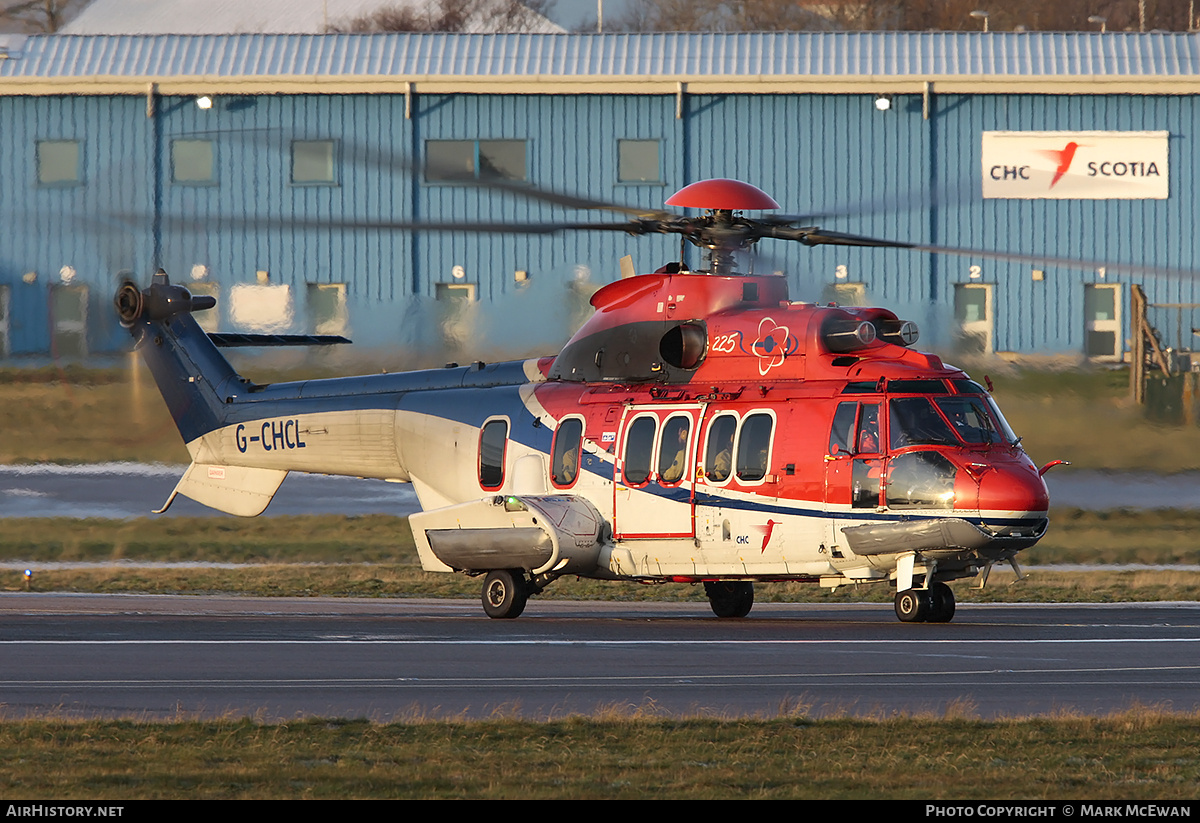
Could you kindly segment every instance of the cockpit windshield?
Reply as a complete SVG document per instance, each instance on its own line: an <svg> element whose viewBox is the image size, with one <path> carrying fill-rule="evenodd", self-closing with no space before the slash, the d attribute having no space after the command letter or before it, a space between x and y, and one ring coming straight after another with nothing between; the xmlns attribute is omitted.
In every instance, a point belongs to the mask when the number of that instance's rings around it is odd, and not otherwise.
<svg viewBox="0 0 1200 823"><path fill-rule="evenodd" d="M983 398L959 395L936 398L935 402L960 438L968 444L988 444L1001 442L1001 436L992 421Z"/></svg>
<svg viewBox="0 0 1200 823"><path fill-rule="evenodd" d="M888 416L886 441L890 450L895 451L914 446L984 447L996 444L1015 444L1019 442L991 397L970 380L955 380L956 394L942 393L920 396L891 398L887 403ZM879 436L882 428L881 404L865 400L840 402L830 431L829 454L878 454L881 449Z"/></svg>
<svg viewBox="0 0 1200 823"><path fill-rule="evenodd" d="M991 397L987 395L943 395L931 398L920 397L892 399L889 404L891 412L891 448L896 449L914 445L959 445L960 441L969 446L1002 443L1016 444L1018 439L1006 422Z"/></svg>
<svg viewBox="0 0 1200 823"><path fill-rule="evenodd" d="M936 411L928 398L922 397L892 399L889 403L890 413L890 445L893 450L915 445L942 445L955 446L960 444L950 428Z"/></svg>

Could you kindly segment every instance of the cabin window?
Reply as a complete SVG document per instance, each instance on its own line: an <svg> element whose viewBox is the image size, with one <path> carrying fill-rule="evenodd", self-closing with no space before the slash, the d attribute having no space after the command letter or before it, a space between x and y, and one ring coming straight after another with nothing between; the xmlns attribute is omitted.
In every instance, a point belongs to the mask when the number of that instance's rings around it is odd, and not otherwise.
<svg viewBox="0 0 1200 823"><path fill-rule="evenodd" d="M497 419L486 422L481 430L479 450L479 479L481 487L492 490L498 489L503 485L505 460L508 430L508 420Z"/></svg>
<svg viewBox="0 0 1200 823"><path fill-rule="evenodd" d="M656 140L618 140L618 181L622 183L655 183L661 181L660 164L660 142Z"/></svg>
<svg viewBox="0 0 1200 823"><path fill-rule="evenodd" d="M436 183L471 182L477 180L507 180L522 181L527 179L527 140L427 140L426 145L426 160L425 175L426 181Z"/></svg>
<svg viewBox="0 0 1200 823"><path fill-rule="evenodd" d="M679 415L668 418L662 428L659 448L658 471L660 482L664 484L678 484L687 478L687 468L688 446L691 420L689 416Z"/></svg>
<svg viewBox="0 0 1200 823"><path fill-rule="evenodd" d="M178 139L171 142L172 181L177 184L196 185L208 185L216 183L214 156L214 142L210 140Z"/></svg>
<svg viewBox="0 0 1200 823"><path fill-rule="evenodd" d="M583 421L578 418L569 418L561 422L555 434L552 452L553 459L552 481L557 486L569 486L575 482L578 472L583 426Z"/></svg>
<svg viewBox="0 0 1200 823"><path fill-rule="evenodd" d="M37 183L43 186L70 186L82 183L80 141L74 140L45 140L36 142Z"/></svg>
<svg viewBox="0 0 1200 823"><path fill-rule="evenodd" d="M721 483L728 479L731 472L733 449L737 420L733 415L721 415L714 419L709 426L706 447L706 478L712 483Z"/></svg>
<svg viewBox="0 0 1200 823"><path fill-rule="evenodd" d="M623 465L623 481L629 485L640 485L646 483L649 479L652 463L651 463L657 425L656 417L648 416L636 418L627 429Z"/></svg>
<svg viewBox="0 0 1200 823"><path fill-rule="evenodd" d="M744 482L755 482L763 480L767 473L773 423L771 416L763 413L749 415L743 420L738 444L736 472L738 479Z"/></svg>
<svg viewBox="0 0 1200 823"><path fill-rule="evenodd" d="M332 185L336 183L335 164L335 142L331 140L297 140L292 142L292 184L313 185Z"/></svg>

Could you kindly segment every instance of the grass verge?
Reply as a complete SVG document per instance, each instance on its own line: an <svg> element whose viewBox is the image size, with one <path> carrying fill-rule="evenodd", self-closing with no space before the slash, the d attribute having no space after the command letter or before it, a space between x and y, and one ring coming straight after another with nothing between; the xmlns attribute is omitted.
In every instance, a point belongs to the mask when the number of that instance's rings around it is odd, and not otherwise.
<svg viewBox="0 0 1200 823"><path fill-rule="evenodd" d="M478 597L480 580L459 575L425 573L420 568L405 519L381 516L316 516L245 519L223 518L170 518L126 520L8 519L0 536L0 559L23 562L34 569L32 591L180 593L237 593L264 596ZM972 589L965 580L955 586L959 602L1071 602L1200 601L1200 572L1170 567L1200 562L1193 537L1200 529L1200 512L1083 511L1065 510L1052 512L1052 530L1042 543L1020 556L1027 577L1019 582L1007 567L996 567L985 590ZM639 585L563 578L538 596L545 599L705 601L701 587L688 584ZM846 586L832 592L811 584L760 584L755 595L759 602L888 602L892 595L887 585ZM1053 571L1040 565L1079 564L1159 564L1163 569ZM0 589L17 590L25 588L18 568L4 573ZM230 569L205 565L148 568L134 563L240 564ZM86 568L49 567L50 561L86 561L102 565Z"/></svg>
<svg viewBox="0 0 1200 823"><path fill-rule="evenodd" d="M959 707L948 717L809 720L801 707L785 707L775 719L668 718L646 707L613 710L605 716L532 722L503 717L471 722L418 718L386 724L357 720L308 720L268 725L247 720L163 723L40 720L0 723L0 761L6 764L5 802L19 798L98 801L153 798L190 799L347 799L351 798L574 799L977 799L1192 800L1200 777L1200 718L1139 709L1104 718L1071 717L983 722L969 717L970 707Z"/></svg>

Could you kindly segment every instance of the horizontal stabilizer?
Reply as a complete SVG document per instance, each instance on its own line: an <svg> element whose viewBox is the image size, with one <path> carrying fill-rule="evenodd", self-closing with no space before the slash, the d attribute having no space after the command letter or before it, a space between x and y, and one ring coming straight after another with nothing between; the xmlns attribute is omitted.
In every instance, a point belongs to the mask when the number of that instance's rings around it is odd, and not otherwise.
<svg viewBox="0 0 1200 823"><path fill-rule="evenodd" d="M253 517L263 512L288 474L287 470L280 470L192 463L162 508L154 513L165 512L179 493L204 505L236 516Z"/></svg>
<svg viewBox="0 0 1200 823"><path fill-rule="evenodd" d="M304 335L282 334L216 333L209 333L208 335L213 344L219 347L271 347L349 344L353 341L339 335Z"/></svg>

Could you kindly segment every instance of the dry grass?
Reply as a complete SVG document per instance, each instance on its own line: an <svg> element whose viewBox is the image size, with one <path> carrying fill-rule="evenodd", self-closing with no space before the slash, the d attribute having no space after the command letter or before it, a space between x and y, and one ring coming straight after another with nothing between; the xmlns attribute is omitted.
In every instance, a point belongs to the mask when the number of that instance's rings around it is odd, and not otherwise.
<svg viewBox="0 0 1200 823"><path fill-rule="evenodd" d="M379 515L362 517L320 516L243 519L221 518L171 518L127 520L9 519L0 535L0 559L18 561L35 569L32 589L40 591L191 593L233 592L260 595L298 596L477 597L480 580L459 575L426 573L421 571L405 519ZM1018 582L1007 566L996 568L983 592L963 581L954 586L960 602L1081 602L1200 601L1200 573L1168 567L1177 563L1197 564L1193 535L1200 529L1200 512L1087 512L1069 510L1052 513L1053 530L1045 540L1020 558L1028 577ZM543 599L704 601L702 587L686 584L643 585L564 578L538 596ZM888 602L892 591L885 585L846 586L832 592L812 584L782 583L756 586L758 602ZM1165 569L1048 571L1038 566L1065 563L1113 564L1136 563L1166 565ZM234 568L192 567L146 568L137 563L243 564ZM0 578L0 591L25 588L18 569ZM60 561L80 561L102 564L97 568L74 569L51 565Z"/></svg>
<svg viewBox="0 0 1200 823"><path fill-rule="evenodd" d="M0 430L0 463L74 463L124 461L187 463L190 459L178 433L144 366L138 365L139 381L130 383L130 369L0 369L0 406L5 412L4 426Z"/></svg>
<svg viewBox="0 0 1200 823"><path fill-rule="evenodd" d="M1200 718L1137 707L1113 716L981 721L967 707L957 707L946 716L813 720L789 706L773 718L672 717L652 707L614 707L597 717L569 717L530 722L503 716L475 722L415 716L391 723L315 719L268 725L245 720L163 723L40 720L0 723L0 762L5 763L5 800L73 800L306 798L617 799L977 799L1192 800L1200 780Z"/></svg>

